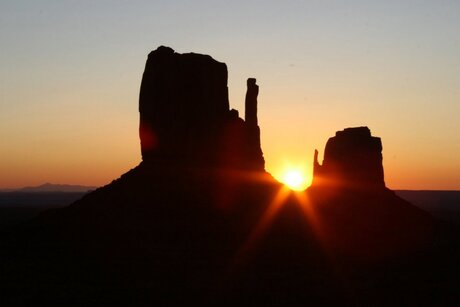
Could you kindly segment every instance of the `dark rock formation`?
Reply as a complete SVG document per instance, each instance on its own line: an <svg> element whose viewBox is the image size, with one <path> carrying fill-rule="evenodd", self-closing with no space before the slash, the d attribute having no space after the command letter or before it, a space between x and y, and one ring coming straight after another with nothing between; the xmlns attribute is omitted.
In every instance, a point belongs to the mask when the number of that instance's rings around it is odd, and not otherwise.
<svg viewBox="0 0 460 307"><path fill-rule="evenodd" d="M254 78L249 78L247 81L247 90L245 102L245 121L249 124L247 125L256 126L258 125L257 120L257 98L259 90L259 88L256 84L256 79Z"/></svg>
<svg viewBox="0 0 460 307"><path fill-rule="evenodd" d="M370 130L366 127L357 127L355 128L347 128L342 131L338 131L335 136L329 139L326 145L322 166L318 162L318 152L315 150L315 155L313 173L313 186L319 185L338 186L361 189L378 188L385 188L384 175L382 161L382 146L380 138L371 136Z"/></svg>
<svg viewBox="0 0 460 307"><path fill-rule="evenodd" d="M426 247L432 240L434 221L430 215L397 196L394 192L385 187L382 159L382 146L380 138L371 136L370 130L366 127L355 127L339 131L327 141L322 166L318 161L318 151L315 151L313 181L308 193L316 208L316 218L321 221L323 238L332 250L347 255L352 255L364 261L380 261L385 258L399 257L404 254L409 254Z"/></svg>
<svg viewBox="0 0 460 307"><path fill-rule="evenodd" d="M141 152L144 161L151 162L182 164L193 167L249 169L263 171L264 162L260 145L259 128L257 124L257 87L254 79L248 79L248 98L246 105L250 107L250 122L245 122L238 117L238 112L229 109L226 65L217 61L206 55L190 53L180 55L170 48L162 46L149 54L142 81L139 100Z"/></svg>

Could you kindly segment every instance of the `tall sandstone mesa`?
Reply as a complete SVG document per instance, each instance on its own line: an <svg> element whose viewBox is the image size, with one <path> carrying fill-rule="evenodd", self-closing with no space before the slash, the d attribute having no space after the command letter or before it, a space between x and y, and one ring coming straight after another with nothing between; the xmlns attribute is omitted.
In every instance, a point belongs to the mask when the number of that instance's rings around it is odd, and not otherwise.
<svg viewBox="0 0 460 307"><path fill-rule="evenodd" d="M257 101L258 87L252 77L248 81L248 91L246 102L247 114L251 114L245 121L239 118L238 111L229 109L226 64L214 60L211 56L192 53L180 54L168 47L161 46L149 54L141 85L139 106L140 116L140 131L141 149L143 161L166 164L171 163L193 167L222 168L232 168L264 171L264 161L260 143L260 132L257 122Z"/></svg>
<svg viewBox="0 0 460 307"><path fill-rule="evenodd" d="M382 144L380 138L372 136L368 127L355 127L351 128L347 128L341 131L337 131L335 136L330 138L327 142L322 165L318 163L318 151L315 151L314 166L314 179L313 186L318 185L365 189L378 189L385 188L383 164L382 163Z"/></svg>

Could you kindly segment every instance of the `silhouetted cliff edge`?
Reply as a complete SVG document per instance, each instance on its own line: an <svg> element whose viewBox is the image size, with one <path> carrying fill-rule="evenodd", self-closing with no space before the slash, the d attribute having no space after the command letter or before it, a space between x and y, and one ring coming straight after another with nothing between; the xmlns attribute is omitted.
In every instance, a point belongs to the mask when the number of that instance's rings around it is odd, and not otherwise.
<svg viewBox="0 0 460 307"><path fill-rule="evenodd" d="M413 304L439 301L455 290L454 275L432 261L442 259L450 268L459 269L451 258L458 254L440 250L434 238L435 221L427 214L401 199L385 187L380 138L372 137L367 127L347 128L328 141L322 166L315 157L313 185L306 192L293 193L276 181L265 171L257 115L258 87L254 78L248 78L244 120L237 112L229 108L226 66L206 55L177 53L167 47L160 47L149 54L141 85L139 107L142 163L111 183L90 193L66 208L49 211L25 226L2 234L0 283L6 302L18 305L112 305L171 306L195 305L236 306L375 305ZM432 284L443 284L443 288L432 288Z"/></svg>

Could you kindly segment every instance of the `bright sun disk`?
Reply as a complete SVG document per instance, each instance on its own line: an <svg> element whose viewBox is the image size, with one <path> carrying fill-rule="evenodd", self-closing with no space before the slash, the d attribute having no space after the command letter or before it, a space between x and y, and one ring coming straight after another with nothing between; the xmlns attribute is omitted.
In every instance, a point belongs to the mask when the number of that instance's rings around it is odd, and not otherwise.
<svg viewBox="0 0 460 307"><path fill-rule="evenodd" d="M282 182L291 189L300 191L305 189L307 185L306 178L306 177L302 171L295 169L288 169L290 170L286 170L281 179Z"/></svg>

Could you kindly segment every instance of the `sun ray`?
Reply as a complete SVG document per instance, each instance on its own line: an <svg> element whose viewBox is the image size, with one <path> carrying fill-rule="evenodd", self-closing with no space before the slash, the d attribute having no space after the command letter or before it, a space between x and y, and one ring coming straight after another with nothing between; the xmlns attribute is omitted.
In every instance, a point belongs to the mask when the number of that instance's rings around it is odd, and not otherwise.
<svg viewBox="0 0 460 307"><path fill-rule="evenodd" d="M274 198L251 233L248 238L242 246L235 255L232 267L240 266L246 261L249 254L256 248L258 243L262 238L268 229L271 225L277 214L282 207L291 192L286 186L281 186Z"/></svg>
<svg viewBox="0 0 460 307"><path fill-rule="evenodd" d="M307 193L303 192L296 192L295 195L299 205L304 215L319 241L323 243L324 233L320 217L314 205L310 199Z"/></svg>

